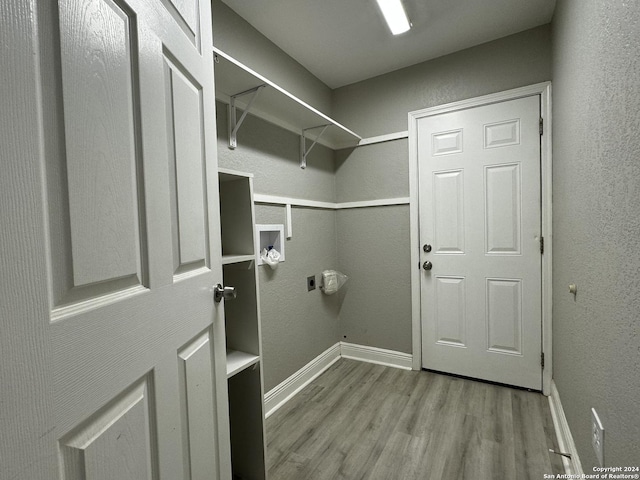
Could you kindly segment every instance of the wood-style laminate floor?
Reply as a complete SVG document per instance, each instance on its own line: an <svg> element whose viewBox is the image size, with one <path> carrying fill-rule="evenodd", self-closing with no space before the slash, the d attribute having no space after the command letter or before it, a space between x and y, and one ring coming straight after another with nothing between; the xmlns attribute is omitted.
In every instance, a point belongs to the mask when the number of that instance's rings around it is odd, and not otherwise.
<svg viewBox="0 0 640 480"><path fill-rule="evenodd" d="M545 473L564 473L560 456L548 452L549 447L558 450L547 398L540 394L423 371L415 372L341 359L268 419L266 425L269 480L349 480L372 479L399 480L453 480L457 479L490 480L542 480Z"/></svg>

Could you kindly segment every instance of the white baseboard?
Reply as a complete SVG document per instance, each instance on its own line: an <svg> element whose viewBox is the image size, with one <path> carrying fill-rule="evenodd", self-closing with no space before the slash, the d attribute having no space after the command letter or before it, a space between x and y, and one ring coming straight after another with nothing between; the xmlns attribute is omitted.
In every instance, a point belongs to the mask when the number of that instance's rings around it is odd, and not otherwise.
<svg viewBox="0 0 640 480"><path fill-rule="evenodd" d="M335 344L285 380L265 394L265 417L267 418L276 411L300 391L337 361L340 359L340 343Z"/></svg>
<svg viewBox="0 0 640 480"><path fill-rule="evenodd" d="M571 454L571 458L561 457L564 465L565 473L573 475L582 475L583 471L579 457L563 409L555 382L552 379L551 386L551 394L549 397L549 403L560 452Z"/></svg>
<svg viewBox="0 0 640 480"><path fill-rule="evenodd" d="M341 348L341 354L342 358L352 359L370 363L372 363L409 370L412 370L412 355L405 353L374 347L360 345L344 342L340 342Z"/></svg>
<svg viewBox="0 0 640 480"><path fill-rule="evenodd" d="M265 406L265 417L267 418L281 407L306 386L341 358L346 358L398 368L412 370L412 355L404 353L373 347L359 345L343 342L339 342L331 347L265 394L264 398Z"/></svg>

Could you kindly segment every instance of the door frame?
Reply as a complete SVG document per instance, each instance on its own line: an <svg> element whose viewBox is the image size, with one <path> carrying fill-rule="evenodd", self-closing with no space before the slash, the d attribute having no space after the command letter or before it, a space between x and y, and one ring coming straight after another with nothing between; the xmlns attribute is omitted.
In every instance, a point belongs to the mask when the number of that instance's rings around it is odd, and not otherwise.
<svg viewBox="0 0 640 480"><path fill-rule="evenodd" d="M412 323L412 347L413 355L412 366L413 370L420 370L422 366L421 323L421 274L420 263L419 176L417 125L421 118L537 95L541 98L541 117L543 121L543 131L541 138L541 235L544 239L544 252L541 259L542 289L542 352L544 356L544 365L542 375L542 393L548 396L551 392L552 368L552 209L552 129L551 82L543 82L537 84L414 111L408 113L409 167L410 201L411 273Z"/></svg>

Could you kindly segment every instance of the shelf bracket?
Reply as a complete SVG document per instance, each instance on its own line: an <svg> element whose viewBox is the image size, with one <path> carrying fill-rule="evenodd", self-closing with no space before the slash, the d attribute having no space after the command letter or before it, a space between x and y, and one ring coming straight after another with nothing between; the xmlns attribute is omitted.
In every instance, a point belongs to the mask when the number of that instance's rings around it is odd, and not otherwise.
<svg viewBox="0 0 640 480"><path fill-rule="evenodd" d="M302 131L300 146L300 168L305 169L307 164L307 157L313 148L317 143L327 129L332 124L324 124L326 125L321 125L304 129ZM313 142L307 150L306 146L306 131L322 128L321 132L317 135Z"/></svg>
<svg viewBox="0 0 640 480"><path fill-rule="evenodd" d="M250 110L253 104L266 84L263 84L258 86L231 96L230 99L228 120L229 142L229 148L234 149L237 147L237 133L239 129ZM237 116L236 98L247 95L251 95L251 97L238 121Z"/></svg>

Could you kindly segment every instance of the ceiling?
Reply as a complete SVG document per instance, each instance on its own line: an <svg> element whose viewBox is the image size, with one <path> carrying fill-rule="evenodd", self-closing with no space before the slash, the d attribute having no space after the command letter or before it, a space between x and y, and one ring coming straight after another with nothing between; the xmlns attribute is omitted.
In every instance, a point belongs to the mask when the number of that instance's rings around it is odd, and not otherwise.
<svg viewBox="0 0 640 480"><path fill-rule="evenodd" d="M336 88L496 39L551 22L556 0L402 0L413 27L409 32L396 37L392 36L382 16L375 0L222 0L232 9L331 88Z"/></svg>

